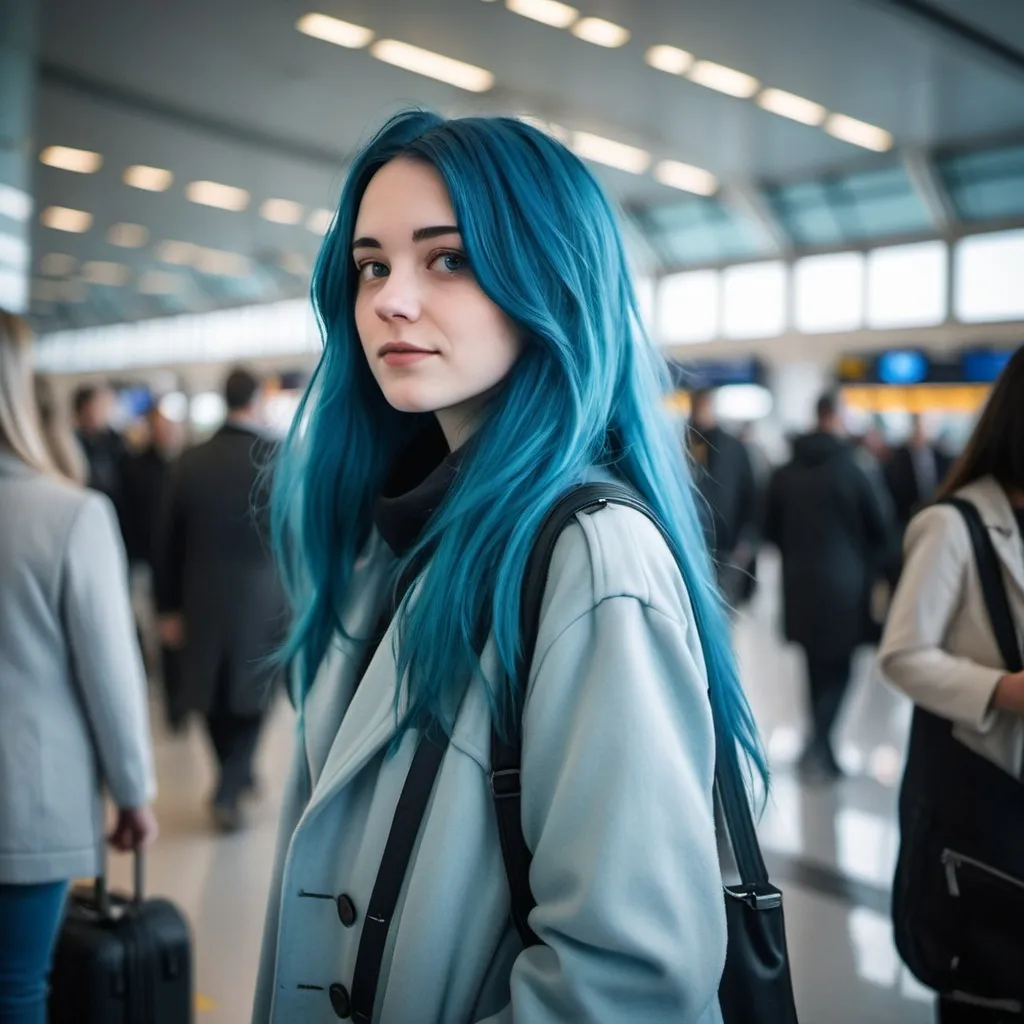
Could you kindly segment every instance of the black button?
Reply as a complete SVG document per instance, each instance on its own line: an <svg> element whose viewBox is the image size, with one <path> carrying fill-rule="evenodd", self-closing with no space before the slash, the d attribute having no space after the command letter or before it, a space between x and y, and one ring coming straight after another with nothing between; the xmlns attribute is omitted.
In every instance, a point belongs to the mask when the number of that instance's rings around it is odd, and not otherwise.
<svg viewBox="0 0 1024 1024"><path fill-rule="evenodd" d="M340 984L336 983L329 986L329 996L332 1007L337 1016L341 1019L349 1019L351 1011L350 997L345 987Z"/></svg>
<svg viewBox="0 0 1024 1024"><path fill-rule="evenodd" d="M340 921L346 928L350 928L356 923L357 915L354 903L348 895L343 894L337 897L337 910Z"/></svg>

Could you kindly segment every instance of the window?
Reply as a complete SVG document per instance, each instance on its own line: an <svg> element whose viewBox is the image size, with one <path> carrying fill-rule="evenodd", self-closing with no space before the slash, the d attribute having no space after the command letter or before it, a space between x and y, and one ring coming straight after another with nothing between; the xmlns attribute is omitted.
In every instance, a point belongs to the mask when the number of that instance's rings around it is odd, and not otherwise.
<svg viewBox="0 0 1024 1024"><path fill-rule="evenodd" d="M710 341L716 337L719 325L719 274L711 270L682 273L668 276L660 281L656 295L656 336L661 344L674 344Z"/></svg>
<svg viewBox="0 0 1024 1024"><path fill-rule="evenodd" d="M806 333L821 333L857 330L863 326L864 314L864 257L859 253L850 252L808 257L797 261L794 270L794 323L797 330Z"/></svg>
<svg viewBox="0 0 1024 1024"><path fill-rule="evenodd" d="M733 266L722 272L723 334L728 338L745 338L772 337L782 334L786 325L786 266L780 261Z"/></svg>
<svg viewBox="0 0 1024 1024"><path fill-rule="evenodd" d="M964 238L956 247L954 311L957 319L969 323L1004 320L1024 319L1024 229Z"/></svg>
<svg viewBox="0 0 1024 1024"><path fill-rule="evenodd" d="M935 241L876 249L868 254L867 263L868 294L867 325L875 329L928 326L942 323L946 318L948 300L947 289L947 272L948 250L943 242Z"/></svg>

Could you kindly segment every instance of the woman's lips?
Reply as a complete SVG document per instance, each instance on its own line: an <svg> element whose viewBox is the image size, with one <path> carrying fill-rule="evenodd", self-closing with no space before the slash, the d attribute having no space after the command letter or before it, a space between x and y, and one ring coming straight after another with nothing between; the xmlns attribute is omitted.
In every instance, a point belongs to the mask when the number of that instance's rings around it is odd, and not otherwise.
<svg viewBox="0 0 1024 1024"><path fill-rule="evenodd" d="M393 350L388 352L383 356L383 360L387 365L400 367L414 364L436 355L434 352L418 350Z"/></svg>

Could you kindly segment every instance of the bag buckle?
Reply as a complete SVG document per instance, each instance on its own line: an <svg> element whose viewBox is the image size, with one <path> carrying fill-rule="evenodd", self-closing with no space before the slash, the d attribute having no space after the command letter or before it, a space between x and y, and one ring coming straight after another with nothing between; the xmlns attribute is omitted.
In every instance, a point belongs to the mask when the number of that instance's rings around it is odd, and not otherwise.
<svg viewBox="0 0 1024 1024"><path fill-rule="evenodd" d="M492 771L490 775L490 788L495 799L507 799L521 796L520 771L517 767L510 769L501 769Z"/></svg>
<svg viewBox="0 0 1024 1024"><path fill-rule="evenodd" d="M731 898L742 901L756 911L765 911L777 909L782 906L782 893L777 889L771 886L766 890L756 886L750 887L732 887L726 886L725 891Z"/></svg>

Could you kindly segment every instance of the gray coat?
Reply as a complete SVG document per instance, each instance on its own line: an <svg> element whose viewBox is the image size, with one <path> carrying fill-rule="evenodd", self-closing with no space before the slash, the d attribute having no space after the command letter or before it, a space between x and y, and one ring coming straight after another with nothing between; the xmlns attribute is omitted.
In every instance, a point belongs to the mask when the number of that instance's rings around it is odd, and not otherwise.
<svg viewBox="0 0 1024 1024"><path fill-rule="evenodd" d="M702 651L684 581L657 528L632 509L609 506L567 527L554 552L524 713L522 822L533 857L530 878L537 904L529 922L545 944L524 950L509 917L509 898L489 784L490 719L481 679L474 679L461 706L388 936L373 1020L383 1024L556 1024L568 1021L721 1024L717 990L725 958L726 926L712 810L714 739ZM367 905L417 737L408 733L393 756L385 756L395 734L393 626L358 683L362 650L339 639L328 652L305 703L303 725L285 798L253 1016L254 1024L327 1024L337 1020L328 993L334 983L349 989ZM392 558L378 534L356 566L342 620L348 635L369 635L379 615ZM341 924L334 900L307 897L349 895L358 916L350 928ZM484 672L497 672L493 639L481 655Z"/></svg>
<svg viewBox="0 0 1024 1024"><path fill-rule="evenodd" d="M0 450L0 884L32 884L96 874L101 838L101 783L120 807L134 807L152 800L155 786L142 665L128 599L126 562L112 506L107 497L34 472L7 451Z"/></svg>
<svg viewBox="0 0 1024 1024"><path fill-rule="evenodd" d="M236 715L256 715L267 703L275 676L267 660L283 639L287 606L264 531L266 492L259 487L262 469L273 450L273 444L254 431L229 423L208 441L184 453L171 474L163 550L157 565L158 602L162 611L184 613L186 638L181 667L182 707L205 714L212 709L220 679L226 682L229 710Z"/></svg>

